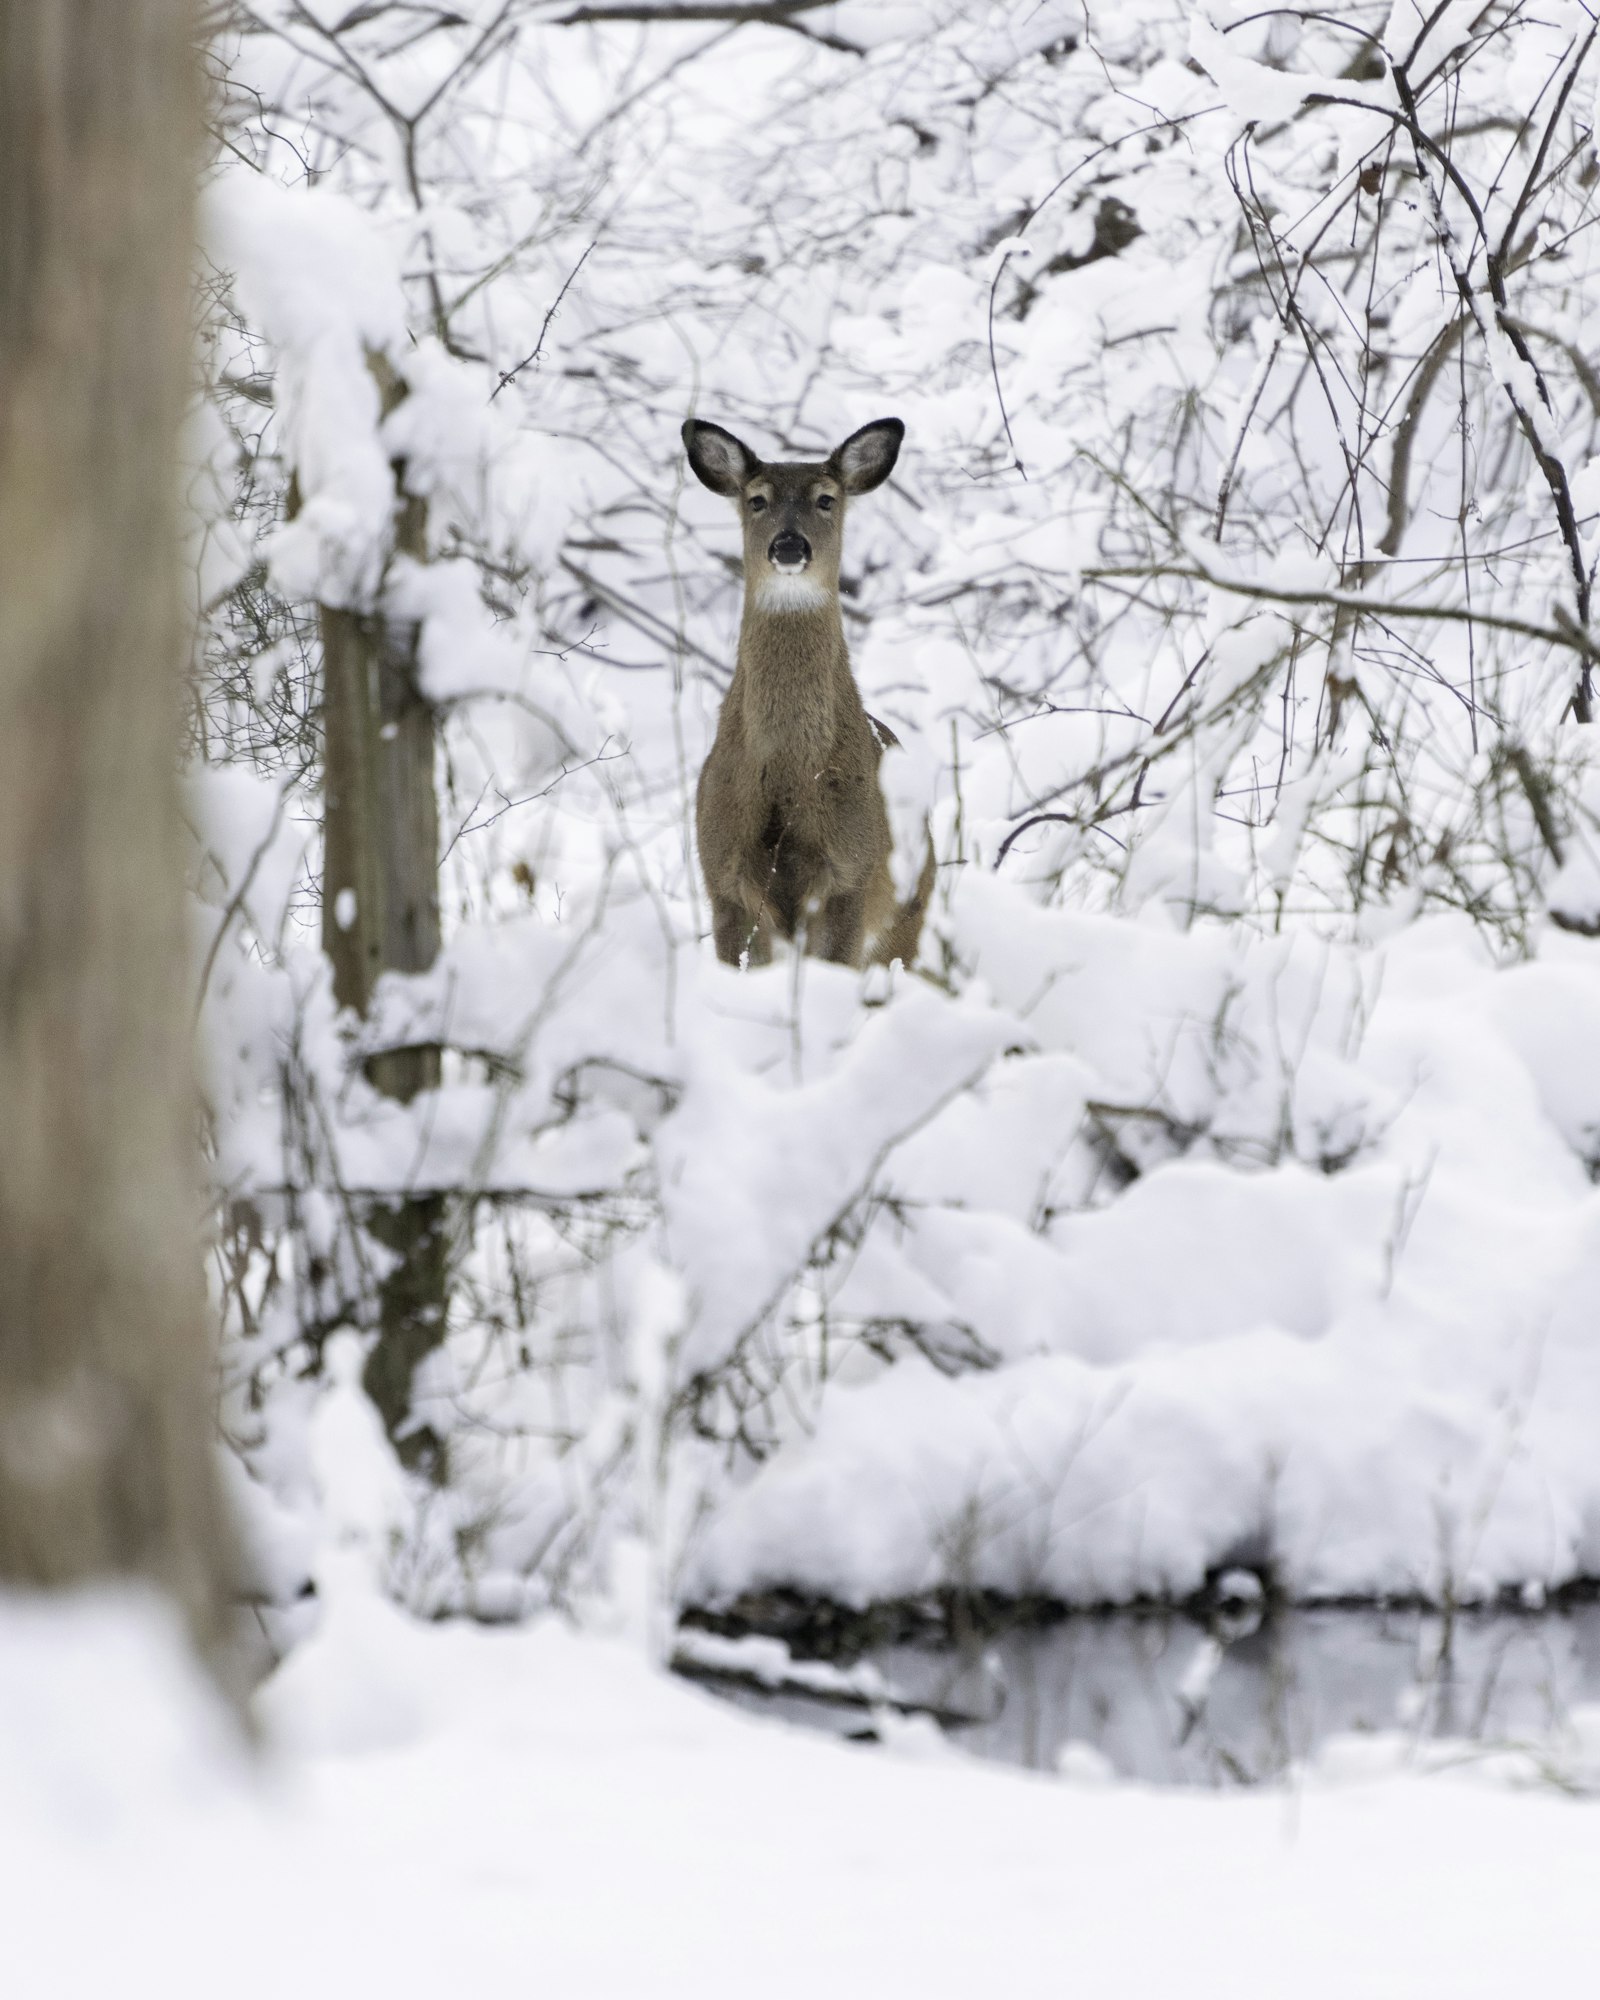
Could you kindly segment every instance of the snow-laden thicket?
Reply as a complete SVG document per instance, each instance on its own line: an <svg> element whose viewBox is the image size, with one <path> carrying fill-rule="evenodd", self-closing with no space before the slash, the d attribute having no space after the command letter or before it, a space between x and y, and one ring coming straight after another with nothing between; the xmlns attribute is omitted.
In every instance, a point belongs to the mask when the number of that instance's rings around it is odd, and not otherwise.
<svg viewBox="0 0 1600 2000"><path fill-rule="evenodd" d="M197 603L206 625L194 717L198 912L227 1406L269 1601L292 1598L330 1534L370 1545L407 1602L500 1615L583 1598L644 1551L659 1603L786 1585L861 1601L952 1584L1091 1601L1192 1592L1219 1563L1250 1562L1294 1592L1472 1595L1599 1574L1600 976L1590 633L1600 395L1583 332L1597 289L1594 25L1576 3L1268 13L1225 4L851 4L790 10L785 24L629 21L663 9L463 3L448 10L260 0L218 10L216 163L207 192L205 390L193 433ZM714 962L691 843L693 785L730 669L740 590L732 516L685 474L676 427L694 409L773 455L814 455L879 414L909 425L900 468L846 526L847 628L867 703L903 740L883 767L910 871L929 823L940 880L917 973L859 975L806 960L739 974ZM316 602L419 624L422 684L440 709L446 946L430 974L387 982L369 1019L338 1018L317 943ZM452 1194L452 1327L418 1378L418 1416L449 1444L444 1485L404 1478L358 1383L382 1255L359 1223L374 1190ZM367 1086L362 1056L417 1041L445 1045L445 1083L404 1105ZM394 464L428 508L430 561L393 554ZM410 392L384 418L369 355Z"/></svg>

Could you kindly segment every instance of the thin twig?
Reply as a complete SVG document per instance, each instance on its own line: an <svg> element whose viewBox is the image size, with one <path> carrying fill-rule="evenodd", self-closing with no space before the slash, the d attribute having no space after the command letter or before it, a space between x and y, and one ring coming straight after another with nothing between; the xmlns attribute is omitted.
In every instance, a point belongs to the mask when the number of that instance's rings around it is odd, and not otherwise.
<svg viewBox="0 0 1600 2000"><path fill-rule="evenodd" d="M545 315L534 349L519 363L500 377L489 399L491 403L508 384L526 368L537 361L541 353L546 334L558 309L589 256L598 245L598 235L585 249L565 280Z"/></svg>

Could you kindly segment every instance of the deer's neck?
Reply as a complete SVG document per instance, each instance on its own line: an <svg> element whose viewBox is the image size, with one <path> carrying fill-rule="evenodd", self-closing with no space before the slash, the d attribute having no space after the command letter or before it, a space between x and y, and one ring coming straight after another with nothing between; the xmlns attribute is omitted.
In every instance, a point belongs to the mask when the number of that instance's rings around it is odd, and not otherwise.
<svg viewBox="0 0 1600 2000"><path fill-rule="evenodd" d="M835 593L817 589L815 601L799 600L780 605L755 599L747 589L739 646L736 678L740 684L744 725L753 745L765 759L794 760L820 771L828 760L838 721L843 683L849 683L849 669L838 599Z"/></svg>

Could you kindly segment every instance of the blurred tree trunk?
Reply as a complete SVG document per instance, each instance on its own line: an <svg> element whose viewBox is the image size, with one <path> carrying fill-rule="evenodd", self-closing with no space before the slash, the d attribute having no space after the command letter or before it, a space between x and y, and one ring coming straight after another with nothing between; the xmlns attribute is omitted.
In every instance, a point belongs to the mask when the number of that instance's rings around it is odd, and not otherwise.
<svg viewBox="0 0 1600 2000"><path fill-rule="evenodd" d="M215 1461L212 1359L200 1272L188 965L175 770L184 634L179 608L176 447L191 348L189 288L199 90L188 0L0 0L0 1579L48 1586L125 1572L152 1577L178 1595L204 1644L223 1631L230 1544Z"/></svg>
<svg viewBox="0 0 1600 2000"><path fill-rule="evenodd" d="M417 627L387 615L381 601L371 613L323 605L318 613L324 660L324 865L322 937L332 963L337 1003L365 1014L382 971L423 972L434 962L440 943L434 710L417 685ZM374 1238L397 1259L380 1284L379 1337L364 1370L364 1384L404 1462L443 1478L442 1451L433 1430L410 1421L415 1367L444 1337L448 1292L448 1241L444 1199L435 1192L369 1204L365 1221ZM404 1103L440 1082L440 1050L434 1045L384 1051L366 1065L373 1086ZM426 555L426 504L404 491L404 466L395 465L395 551L420 562ZM386 417L407 391L382 355L368 357Z"/></svg>

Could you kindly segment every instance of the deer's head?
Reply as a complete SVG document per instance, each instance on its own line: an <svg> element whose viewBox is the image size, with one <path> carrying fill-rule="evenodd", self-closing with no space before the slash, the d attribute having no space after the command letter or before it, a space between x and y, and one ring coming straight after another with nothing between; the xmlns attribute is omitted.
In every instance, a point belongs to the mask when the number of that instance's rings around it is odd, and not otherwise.
<svg viewBox="0 0 1600 2000"><path fill-rule="evenodd" d="M681 429L691 467L704 485L734 502L743 524L746 594L757 609L775 611L819 606L837 595L843 520L847 499L878 487L892 472L904 434L904 423L893 417L862 426L821 462L765 463L730 432L714 424L691 419Z"/></svg>

